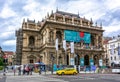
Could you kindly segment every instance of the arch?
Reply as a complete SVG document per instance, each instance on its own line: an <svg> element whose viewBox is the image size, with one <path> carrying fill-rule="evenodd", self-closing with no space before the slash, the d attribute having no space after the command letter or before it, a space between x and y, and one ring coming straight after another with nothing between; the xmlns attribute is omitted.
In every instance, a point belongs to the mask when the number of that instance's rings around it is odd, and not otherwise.
<svg viewBox="0 0 120 82"><path fill-rule="evenodd" d="M66 60L66 64L69 65L69 55L67 53L66 57L67 56Z"/></svg>
<svg viewBox="0 0 120 82"><path fill-rule="evenodd" d="M88 67L89 63L89 57L90 56L86 55L84 57L84 65L87 65Z"/></svg>
<svg viewBox="0 0 120 82"><path fill-rule="evenodd" d="M61 31L57 31L56 34L56 38L58 38L58 42L62 42L62 35Z"/></svg>
<svg viewBox="0 0 120 82"><path fill-rule="evenodd" d="M94 55L94 59L93 57L94 61L94 65L99 65L99 59L97 55Z"/></svg>
<svg viewBox="0 0 120 82"><path fill-rule="evenodd" d="M29 45L34 46L35 42L35 40L34 36L30 36L29 39Z"/></svg>

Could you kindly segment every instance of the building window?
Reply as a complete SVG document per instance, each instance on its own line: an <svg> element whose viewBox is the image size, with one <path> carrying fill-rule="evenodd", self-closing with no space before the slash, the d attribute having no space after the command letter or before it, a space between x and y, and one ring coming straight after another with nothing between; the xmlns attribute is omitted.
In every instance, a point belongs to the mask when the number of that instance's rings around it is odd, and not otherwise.
<svg viewBox="0 0 120 82"><path fill-rule="evenodd" d="M35 44L35 40L33 36L30 36L29 39L29 45L33 46Z"/></svg>
<svg viewBox="0 0 120 82"><path fill-rule="evenodd" d="M112 56L111 59L112 61Z"/></svg>
<svg viewBox="0 0 120 82"><path fill-rule="evenodd" d="M31 60L28 62L33 63L33 59L29 59Z"/></svg>
<svg viewBox="0 0 120 82"><path fill-rule="evenodd" d="M115 55L114 60L116 60L116 56Z"/></svg>

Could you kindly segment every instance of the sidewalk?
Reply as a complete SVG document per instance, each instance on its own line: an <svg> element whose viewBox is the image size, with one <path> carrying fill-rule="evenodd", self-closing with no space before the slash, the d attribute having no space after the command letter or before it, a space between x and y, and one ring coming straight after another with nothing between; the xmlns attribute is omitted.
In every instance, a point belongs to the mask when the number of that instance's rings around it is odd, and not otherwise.
<svg viewBox="0 0 120 82"><path fill-rule="evenodd" d="M52 74L51 71L47 71L49 72L41 72L41 75L45 75ZM14 72L9 72L5 74L7 75L5 76L14 76ZM35 74L35 76L40 74L38 73L32 72L33 77ZM16 71L15 76L21 76L17 74L19 73L18 72L17 73ZM3 73L0 73L0 76L3 76ZM56 74L56 72L53 72L53 74ZM27 74L24 75L27 76Z"/></svg>
<svg viewBox="0 0 120 82"><path fill-rule="evenodd" d="M85 71L87 72L83 71L81 71L77 74L105 74L103 73L96 73L93 71ZM52 74L51 71L46 71L48 72L41 72L41 75L51 75ZM7 75L5 76L14 76L14 72L9 72L5 74ZM32 72L32 76L39 76L39 73ZM18 72L17 73L16 71L15 76L21 76L17 74L19 73ZM3 74L1 71L0 76L0 77L4 75ZM56 72L53 72L53 74L56 74ZM26 74L25 74L25 76L30 76Z"/></svg>

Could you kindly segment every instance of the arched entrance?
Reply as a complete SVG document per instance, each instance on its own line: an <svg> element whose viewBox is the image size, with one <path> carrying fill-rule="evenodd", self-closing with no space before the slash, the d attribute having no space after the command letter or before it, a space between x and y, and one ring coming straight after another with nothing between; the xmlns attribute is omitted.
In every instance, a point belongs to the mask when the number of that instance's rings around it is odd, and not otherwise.
<svg viewBox="0 0 120 82"><path fill-rule="evenodd" d="M80 63L79 62L79 58L80 58L78 54L76 54L75 59L75 65L79 65Z"/></svg>
<svg viewBox="0 0 120 82"><path fill-rule="evenodd" d="M66 58L68 58L66 60L66 64L69 65L69 56L68 54Z"/></svg>
<svg viewBox="0 0 120 82"><path fill-rule="evenodd" d="M90 56L86 55L84 57L84 65L89 65L89 57Z"/></svg>
<svg viewBox="0 0 120 82"><path fill-rule="evenodd" d="M93 59L94 59L94 65L98 65L99 61L99 59L97 55L95 55Z"/></svg>

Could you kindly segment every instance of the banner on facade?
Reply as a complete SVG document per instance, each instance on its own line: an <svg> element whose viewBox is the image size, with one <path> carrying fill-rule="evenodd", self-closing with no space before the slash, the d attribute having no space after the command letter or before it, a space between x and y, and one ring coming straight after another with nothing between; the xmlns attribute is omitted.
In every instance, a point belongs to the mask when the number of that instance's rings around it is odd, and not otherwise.
<svg viewBox="0 0 120 82"><path fill-rule="evenodd" d="M93 66L94 65L94 61L91 57L90 59L90 66Z"/></svg>
<svg viewBox="0 0 120 82"><path fill-rule="evenodd" d="M58 38L57 38L55 43L56 51L58 51Z"/></svg>
<svg viewBox="0 0 120 82"><path fill-rule="evenodd" d="M84 58L80 58L80 66L84 66Z"/></svg>
<svg viewBox="0 0 120 82"><path fill-rule="evenodd" d="M74 53L74 42L69 43L71 44L70 48L71 46L71 53Z"/></svg>
<svg viewBox="0 0 120 82"><path fill-rule="evenodd" d="M64 30L64 38L66 41L70 41L71 43L71 41L76 42L81 42L81 41L85 43L91 43L91 34L86 32L81 32L69 30Z"/></svg>
<svg viewBox="0 0 120 82"><path fill-rule="evenodd" d="M101 58L99 61L99 66L103 66L103 62Z"/></svg>
<svg viewBox="0 0 120 82"><path fill-rule="evenodd" d="M74 58L70 58L70 65L75 65Z"/></svg>
<svg viewBox="0 0 120 82"><path fill-rule="evenodd" d="M63 40L63 47L66 52L66 40Z"/></svg>

